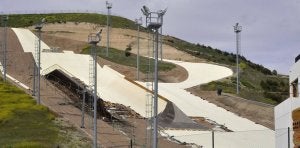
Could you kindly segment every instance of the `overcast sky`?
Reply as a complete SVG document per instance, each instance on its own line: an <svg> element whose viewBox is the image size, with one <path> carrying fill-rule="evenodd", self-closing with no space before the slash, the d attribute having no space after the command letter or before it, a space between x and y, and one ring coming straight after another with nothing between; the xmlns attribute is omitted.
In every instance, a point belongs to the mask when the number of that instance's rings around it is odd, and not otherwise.
<svg viewBox="0 0 300 148"><path fill-rule="evenodd" d="M288 74L291 66L294 62L295 57L300 53L300 0L110 0L113 4L112 13L121 16L126 17L132 20L142 16L140 9L144 4L154 11L168 7L168 10L164 18L163 33L175 36L193 43L198 43L207 45L230 52L235 52L235 35L233 31L233 25L238 21L243 28L242 33L242 54L247 58L272 70L275 69L281 73ZM86 10L91 11L106 12L105 0L11 0L0 0L0 13L6 12L19 13L25 13L45 11L78 10Z"/></svg>

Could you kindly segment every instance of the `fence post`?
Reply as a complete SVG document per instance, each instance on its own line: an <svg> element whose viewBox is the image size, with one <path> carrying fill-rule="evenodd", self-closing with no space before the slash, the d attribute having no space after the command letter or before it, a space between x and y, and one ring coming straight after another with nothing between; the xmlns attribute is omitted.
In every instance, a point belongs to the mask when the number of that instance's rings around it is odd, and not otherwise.
<svg viewBox="0 0 300 148"><path fill-rule="evenodd" d="M212 129L212 148L214 148L214 131Z"/></svg>
<svg viewBox="0 0 300 148"><path fill-rule="evenodd" d="M288 127L288 148L290 148L290 127Z"/></svg>
<svg viewBox="0 0 300 148"><path fill-rule="evenodd" d="M130 148L134 147L133 146L133 143L131 138L130 140Z"/></svg>

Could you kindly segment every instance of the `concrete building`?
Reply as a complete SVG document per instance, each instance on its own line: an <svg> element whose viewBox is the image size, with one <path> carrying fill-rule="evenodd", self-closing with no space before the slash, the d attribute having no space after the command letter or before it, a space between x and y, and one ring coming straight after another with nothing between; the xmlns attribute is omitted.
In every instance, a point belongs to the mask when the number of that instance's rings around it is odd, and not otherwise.
<svg viewBox="0 0 300 148"><path fill-rule="evenodd" d="M295 59L295 64L291 67L289 75L290 93L290 97L275 107L274 111L275 115L275 124L276 138L275 136L276 142L276 148L290 148L294 147L296 148L300 148L300 102L299 91L300 69L300 55L298 55Z"/></svg>

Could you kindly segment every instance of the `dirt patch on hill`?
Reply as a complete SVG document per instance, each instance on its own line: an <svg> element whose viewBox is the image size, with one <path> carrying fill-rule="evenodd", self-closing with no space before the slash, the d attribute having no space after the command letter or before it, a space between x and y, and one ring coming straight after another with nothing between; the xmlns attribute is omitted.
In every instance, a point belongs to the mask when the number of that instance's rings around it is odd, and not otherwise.
<svg viewBox="0 0 300 148"><path fill-rule="evenodd" d="M60 50L66 50L73 51L76 53L80 53L82 49L88 45L86 42L74 40L72 39L62 37L52 36L51 33L44 33L42 37L43 37L43 41L51 47L59 47ZM176 65L176 67L169 71L167 71L159 72L159 82L174 83L183 81L187 79L188 75L187 71L182 67L178 65ZM137 76L137 71L135 67L131 67L115 63L114 63L102 58L99 58L99 62L101 66L106 65L108 65L113 69L124 75L128 78L134 80L136 80ZM147 74L140 72L140 81L147 81ZM152 76L153 75L150 75L150 80Z"/></svg>
<svg viewBox="0 0 300 148"><path fill-rule="evenodd" d="M248 119L256 123L257 123L274 130L274 106L266 104L245 99L228 94L224 93L221 95L219 97L215 91L201 91L199 87L200 86L196 86L191 88L187 89L187 91L192 92L191 93L219 106L227 110L240 116Z"/></svg>

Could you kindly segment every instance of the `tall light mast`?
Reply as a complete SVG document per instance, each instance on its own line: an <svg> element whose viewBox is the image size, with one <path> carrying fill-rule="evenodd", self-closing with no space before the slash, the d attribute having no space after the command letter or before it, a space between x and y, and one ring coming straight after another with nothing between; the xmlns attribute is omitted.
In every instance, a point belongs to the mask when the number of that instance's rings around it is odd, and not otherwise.
<svg viewBox="0 0 300 148"><path fill-rule="evenodd" d="M111 14L110 10L112 7L112 3L110 3L107 1L106 0L107 15L107 42L106 53L106 57L108 57L108 55L110 44L110 40L109 42L110 38L110 29L111 25L110 14Z"/></svg>
<svg viewBox="0 0 300 148"><path fill-rule="evenodd" d="M140 25L142 25L142 17L138 18L140 19L135 19L135 23L137 26L138 33L137 38L137 65L136 63L137 69L136 79L139 80L139 62L140 64L139 59L139 53L140 47L139 43L140 35Z"/></svg>
<svg viewBox="0 0 300 148"><path fill-rule="evenodd" d="M158 111L158 61L159 39L158 41L159 35L159 29L162 25L163 16L166 12L166 8L165 10L161 10L157 12L151 12L148 7L144 6L143 7L141 10L142 12L146 17L146 25L148 29L153 30L154 30L155 34L155 41L154 56L155 60L154 73L154 95L153 120L153 141L152 148L157 148L158 146L158 117L157 119Z"/></svg>
<svg viewBox="0 0 300 148"><path fill-rule="evenodd" d="M37 86L36 92L37 90L37 104L40 104L41 103L40 98L40 76L41 62L40 57L41 59L41 31L45 22L46 22L46 20L44 17L39 23L35 25L35 29L37 30L38 34L38 42L36 56L37 66L34 67L36 67L37 77L37 84L36 88Z"/></svg>
<svg viewBox="0 0 300 148"><path fill-rule="evenodd" d="M5 15L3 16L2 17L2 21L4 29L3 36L3 41L2 45L3 53L2 65L3 67L3 77L4 81L6 81L7 65L7 27L8 17L9 16Z"/></svg>
<svg viewBox="0 0 300 148"><path fill-rule="evenodd" d="M236 34L236 70L237 76L236 85L237 83L236 87L237 85L236 89L236 93L239 94L239 74L240 76L239 71L239 56L241 48L241 36L242 26L239 26L239 23L236 23L235 27L234 25L234 31Z"/></svg>
<svg viewBox="0 0 300 148"><path fill-rule="evenodd" d="M88 39L88 43L92 45L91 48L90 53L92 58L90 68L89 75L91 76L90 89L93 93L93 113L93 128L94 126L93 135L93 148L97 148L97 99L98 101L97 92L97 50L96 52L97 48L96 46L101 40L101 34L102 30L99 31L99 32L95 34L93 33L89 34Z"/></svg>

